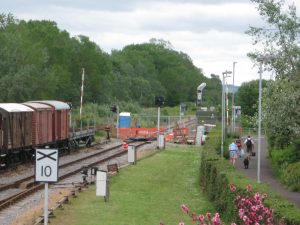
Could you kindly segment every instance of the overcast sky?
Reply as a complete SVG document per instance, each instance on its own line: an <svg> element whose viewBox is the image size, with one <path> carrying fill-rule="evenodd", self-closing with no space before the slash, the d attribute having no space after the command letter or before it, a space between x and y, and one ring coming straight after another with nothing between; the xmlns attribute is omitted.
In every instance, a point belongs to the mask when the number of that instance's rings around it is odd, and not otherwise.
<svg viewBox="0 0 300 225"><path fill-rule="evenodd" d="M1 0L1 8L4 13L11 13L18 19L31 20L48 20L55 21L60 29L68 31L72 36L81 34L87 36L99 45L101 49L109 53L113 49L122 49L125 45L149 42L150 38L162 39L170 41L174 49L188 54L192 59L194 64L203 70L204 74L208 77L213 73L221 76L223 71L233 69L233 61L237 62L235 69L235 84L239 85L243 82L258 78L257 69L247 57L246 54L254 49L251 43L251 38L244 33L250 26L260 26L264 25L253 3L249 0L122 0L33 0ZM297 13L299 17L300 0L296 0ZM269 79L271 74L264 74L264 79ZM226 79L229 84L233 82L232 77Z"/></svg>

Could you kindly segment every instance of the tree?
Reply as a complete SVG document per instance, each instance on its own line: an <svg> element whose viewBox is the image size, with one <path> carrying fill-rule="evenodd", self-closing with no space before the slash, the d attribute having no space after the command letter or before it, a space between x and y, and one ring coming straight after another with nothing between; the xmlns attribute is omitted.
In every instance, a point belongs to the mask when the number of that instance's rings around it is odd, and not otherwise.
<svg viewBox="0 0 300 225"><path fill-rule="evenodd" d="M253 37L253 45L263 45L263 52L256 50L253 52L248 54L252 59L257 60L262 54L270 54L274 56L274 60L265 63L276 71L277 78L290 77L297 72L296 62L299 60L299 48L296 42L300 26L299 19L296 14L296 8L294 4L288 6L288 10L284 11L285 4L285 0L250 0L257 4L257 8L261 16L267 23L267 27L254 27L250 26L250 28L246 33Z"/></svg>
<svg viewBox="0 0 300 225"><path fill-rule="evenodd" d="M300 49L297 45L296 40L300 26L299 19L296 15L296 8L293 4L286 7L285 1L265 0L250 0L257 4L257 8L260 14L267 24L268 29L264 28L251 27L247 32L254 40L253 45L259 44L263 46L263 51L256 50L255 52L249 54L250 57L258 62L261 55L268 54L273 56L272 60L264 63L267 68L275 70L276 74L276 78L275 82L271 82L265 90L263 97L263 122L267 130L269 141L272 146L281 148L288 145L292 140L299 139L300 135L299 128L300 119L299 112L299 104L300 98L299 94L300 58Z"/></svg>
<svg viewBox="0 0 300 225"><path fill-rule="evenodd" d="M258 110L258 106L259 86L259 80L255 80L253 81L242 83L242 84L237 93L236 98L236 105L237 105L241 106L241 110L243 115L251 116L252 117L256 115L257 115ZM262 80L262 88L266 87L267 80Z"/></svg>
<svg viewBox="0 0 300 225"><path fill-rule="evenodd" d="M268 96L263 100L263 107L264 111L263 118L265 122L265 127L268 128L269 141L272 147L277 146L275 147L283 148L289 145L290 143L299 138L300 130L300 111L299 106L300 98L300 94L299 90L300 86L300 80L298 77L298 81L291 84L289 80L285 79L281 79L280 81L272 82L269 83L268 88L266 88L264 92L264 96Z"/></svg>

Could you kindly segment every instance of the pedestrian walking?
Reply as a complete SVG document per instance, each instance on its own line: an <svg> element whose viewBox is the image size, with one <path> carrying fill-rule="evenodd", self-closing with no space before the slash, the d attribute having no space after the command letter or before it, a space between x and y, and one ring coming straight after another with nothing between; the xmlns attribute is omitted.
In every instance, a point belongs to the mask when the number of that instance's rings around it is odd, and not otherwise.
<svg viewBox="0 0 300 225"><path fill-rule="evenodd" d="M230 160L233 166L234 166L236 161L238 150L238 148L236 144L235 145L235 141L233 141L229 146L229 150Z"/></svg>
<svg viewBox="0 0 300 225"><path fill-rule="evenodd" d="M246 148L246 152L248 159L251 159L251 157L253 153L254 146L254 142L249 134L248 138L244 141L244 144Z"/></svg>
<svg viewBox="0 0 300 225"><path fill-rule="evenodd" d="M242 149L242 143L241 139L237 138L239 139L236 139L235 143L236 143L238 150L238 156L241 158L243 156L241 151Z"/></svg>

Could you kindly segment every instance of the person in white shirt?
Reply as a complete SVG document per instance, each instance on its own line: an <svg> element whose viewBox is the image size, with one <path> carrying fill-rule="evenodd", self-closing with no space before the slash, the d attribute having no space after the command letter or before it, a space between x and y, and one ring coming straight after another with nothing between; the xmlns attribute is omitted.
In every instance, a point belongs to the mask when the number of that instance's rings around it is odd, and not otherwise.
<svg viewBox="0 0 300 225"><path fill-rule="evenodd" d="M230 160L233 166L235 165L236 157L237 159L238 148L236 144L235 145L235 141L233 141L229 146L229 150Z"/></svg>

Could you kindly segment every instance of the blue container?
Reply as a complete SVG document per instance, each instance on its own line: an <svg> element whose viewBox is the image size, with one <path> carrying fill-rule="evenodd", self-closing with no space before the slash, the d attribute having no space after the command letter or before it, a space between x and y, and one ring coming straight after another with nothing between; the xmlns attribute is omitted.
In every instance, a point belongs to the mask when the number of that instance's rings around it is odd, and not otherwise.
<svg viewBox="0 0 300 225"><path fill-rule="evenodd" d="M121 112L119 115L119 128L130 128L131 126L131 117L129 112Z"/></svg>

